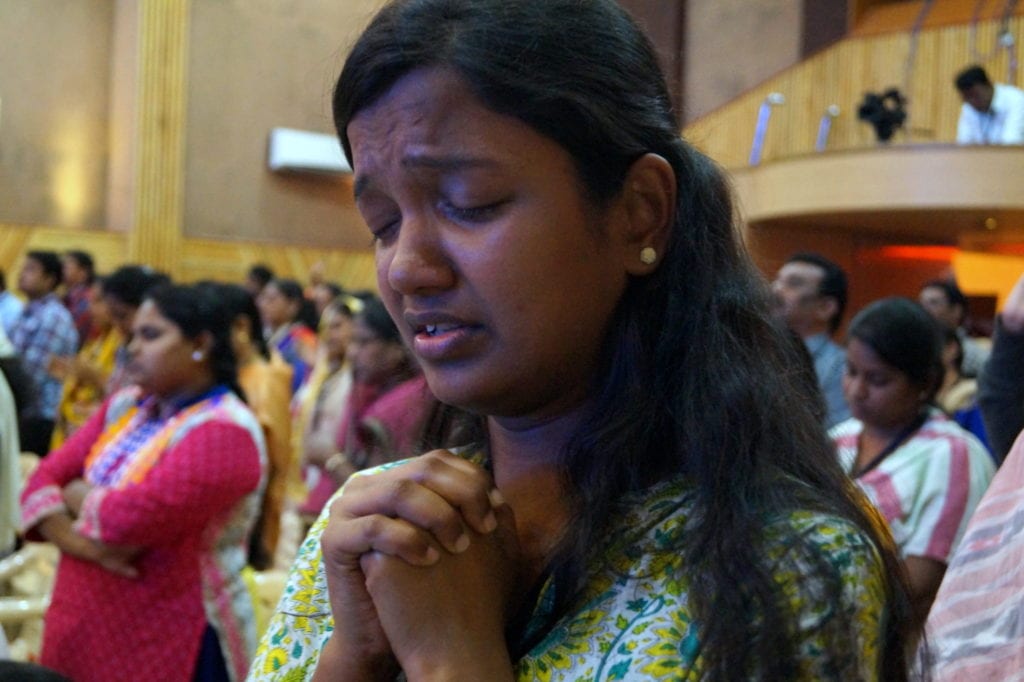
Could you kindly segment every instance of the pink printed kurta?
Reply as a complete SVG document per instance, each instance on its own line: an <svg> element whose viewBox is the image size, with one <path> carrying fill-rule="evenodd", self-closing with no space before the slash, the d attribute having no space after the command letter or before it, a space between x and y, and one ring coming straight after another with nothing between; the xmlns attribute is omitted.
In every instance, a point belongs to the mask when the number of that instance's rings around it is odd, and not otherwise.
<svg viewBox="0 0 1024 682"><path fill-rule="evenodd" d="M992 482L971 520L963 540L952 558L928 618L928 649L932 679L938 682L954 682L964 680L1024 680L1024 628L1020 625L1024 607L1024 435L1017 440Z"/></svg>
<svg viewBox="0 0 1024 682"><path fill-rule="evenodd" d="M93 563L66 556L61 557L52 601L46 616L41 662L80 682L130 680L188 681L192 678L203 632L208 622L217 632L228 669L237 680L244 677L254 645L251 603L240 573L246 561L246 543L258 506L266 463L265 445L256 417L232 394L225 394L216 406L199 411L181 422L156 463L140 482L118 487L96 488L85 498L76 529L85 536L113 545L141 546L145 550L135 564L141 575L135 580L120 577ZM112 424L137 402L133 388L114 395L65 445L45 458L30 480L22 497L25 528L30 529L49 514L64 510L59 488L74 479L87 476L86 457L107 424Z"/></svg>

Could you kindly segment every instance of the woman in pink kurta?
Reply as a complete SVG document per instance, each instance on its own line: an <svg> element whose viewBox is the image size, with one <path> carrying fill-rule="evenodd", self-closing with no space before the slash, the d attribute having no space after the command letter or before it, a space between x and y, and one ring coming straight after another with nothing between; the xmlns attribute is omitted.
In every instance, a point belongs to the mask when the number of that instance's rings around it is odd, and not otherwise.
<svg viewBox="0 0 1024 682"><path fill-rule="evenodd" d="M247 540L258 509L266 463L265 445L258 421L236 394L234 359L228 341L227 321L213 297L194 287L168 287L151 293L135 316L128 369L137 386L116 393L63 447L47 456L31 478L22 497L24 524L30 539L49 539L63 551L51 603L46 615L41 662L77 681L236 679L244 677L255 644L251 603L240 573L245 564Z"/></svg>

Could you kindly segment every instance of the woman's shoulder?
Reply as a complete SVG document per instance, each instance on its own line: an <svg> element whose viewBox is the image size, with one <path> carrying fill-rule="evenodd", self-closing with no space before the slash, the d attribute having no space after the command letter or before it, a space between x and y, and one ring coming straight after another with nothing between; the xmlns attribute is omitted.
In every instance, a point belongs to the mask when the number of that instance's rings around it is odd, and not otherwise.
<svg viewBox="0 0 1024 682"><path fill-rule="evenodd" d="M855 440L863 429L863 422L853 417L840 422L829 429L828 434L837 445L845 444L851 438Z"/></svg>
<svg viewBox="0 0 1024 682"><path fill-rule="evenodd" d="M828 434L833 444L840 465L844 472L849 473L853 468L857 455L858 443L864 424L856 418L851 417L837 424L828 430Z"/></svg>
<svg viewBox="0 0 1024 682"><path fill-rule="evenodd" d="M769 540L766 547L772 578L778 587L782 603L793 614L796 630L794 638L800 668L799 679L874 679L878 673L884 626L888 607L886 568L878 548L867 531L851 519L826 511L794 510L769 527Z"/></svg>
<svg viewBox="0 0 1024 682"><path fill-rule="evenodd" d="M571 610L518 664L519 679L576 679L569 675L551 675L552 671L589 670L597 679L686 679L699 677L702 670L700 632L702 628L692 602L693 577L687 568L695 563L687 532L700 513L694 489L682 479L654 486L641 495L632 496L607 535L616 538L589 576L577 607ZM884 581L880 558L869 536L850 520L832 513L796 510L764 523L766 566L794 618L801 665L812 671L804 678L813 679L830 664L854 671L877 639L884 602ZM845 643L842 657L830 650L840 640ZM830 651L827 657L813 652Z"/></svg>
<svg viewBox="0 0 1024 682"><path fill-rule="evenodd" d="M879 581L871 589L880 586L883 575L880 556L870 535L854 521L834 512L797 508L764 519L762 546L769 570L775 573L776 582L790 586L795 597L811 599L820 586L811 584L816 580L835 585L837 580L852 589L866 581ZM700 515L695 492L686 481L679 480L655 486L640 496L615 520L608 536L618 538L608 557L619 574L665 574L667 556L675 557L674 561L687 563L689 530Z"/></svg>
<svg viewBox="0 0 1024 682"><path fill-rule="evenodd" d="M985 446L978 438L937 409L932 409L925 424L906 445L907 449L920 453L928 453L928 459L920 458L932 467L946 460L958 461L963 465L970 463L975 467L994 468Z"/></svg>
<svg viewBox="0 0 1024 682"><path fill-rule="evenodd" d="M767 528L765 549L770 559L780 572L802 576L823 572L828 575L860 580L873 573L881 578L881 559L875 544L866 530L850 519L831 512L796 509L774 520Z"/></svg>
<svg viewBox="0 0 1024 682"><path fill-rule="evenodd" d="M684 535L672 539L665 533L668 528L678 528L682 534L699 512L696 493L691 483L684 478L677 478L651 487L641 492L627 497L613 525L622 531L633 529L633 535L640 533L666 541L685 542ZM854 521L834 512L797 507L784 512L765 517L764 532L768 548L776 541L782 542L784 538L802 538L803 543L821 547L824 552L836 545L852 546L869 549L873 546L869 537Z"/></svg>
<svg viewBox="0 0 1024 682"><path fill-rule="evenodd" d="M200 409L196 409L183 416L172 437L170 445L181 442L187 435L201 433L206 429L225 425L235 427L247 433L252 440L261 457L265 457L266 446L262 427L257 417L247 404L231 391L226 391L213 398Z"/></svg>

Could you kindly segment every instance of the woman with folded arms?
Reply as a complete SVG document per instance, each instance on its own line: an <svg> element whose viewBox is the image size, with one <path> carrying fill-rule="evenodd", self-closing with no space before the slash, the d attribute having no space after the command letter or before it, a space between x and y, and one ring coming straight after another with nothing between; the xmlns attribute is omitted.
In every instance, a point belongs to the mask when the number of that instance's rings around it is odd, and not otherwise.
<svg viewBox="0 0 1024 682"><path fill-rule="evenodd" d="M251 600L240 575L246 563L248 538L257 514L265 477L266 455L261 426L241 399L236 380L236 363L229 339L230 319L215 297L201 287L165 286L149 292L134 316L126 372L133 385L112 395L91 419L39 465L22 495L23 520L30 539L48 539L62 551L51 603L46 613L41 662L78 682L126 680L237 680L245 676L255 642Z"/></svg>

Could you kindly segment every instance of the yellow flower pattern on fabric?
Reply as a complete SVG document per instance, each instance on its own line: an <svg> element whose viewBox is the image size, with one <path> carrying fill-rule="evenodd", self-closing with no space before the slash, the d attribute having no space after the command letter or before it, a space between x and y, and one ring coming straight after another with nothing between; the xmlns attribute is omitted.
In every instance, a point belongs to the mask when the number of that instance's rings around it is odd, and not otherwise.
<svg viewBox="0 0 1024 682"><path fill-rule="evenodd" d="M516 678L521 681L576 682L595 680L700 680L703 672L699 626L690 609L688 580L681 569L684 529L693 511L693 498L684 482L678 481L655 486L627 508L607 536L620 539L592 572L576 607L556 624L544 626L542 639L516 663ZM880 558L867 537L847 520L811 512L797 512L768 526L766 542L777 583L798 617L800 680L876 680L884 604L884 588ZM324 513L311 530L300 551L283 596L260 647L249 680L311 680L316 660L333 629L326 585L320 562L319 540L327 521ZM551 601L551 581L542 588L534 618L545 624L544 604ZM794 551L776 538L795 536L801 541L802 552ZM836 583L842 586L840 598L820 598ZM822 578L823 565L832 574Z"/></svg>

